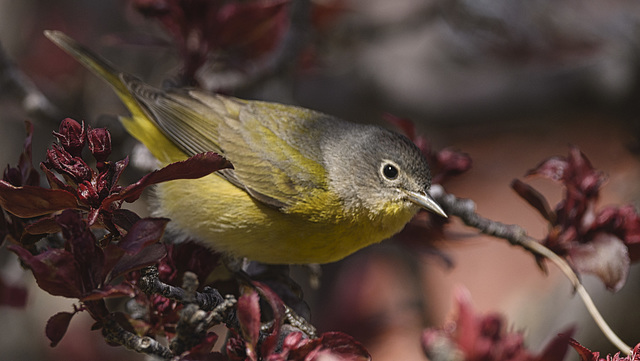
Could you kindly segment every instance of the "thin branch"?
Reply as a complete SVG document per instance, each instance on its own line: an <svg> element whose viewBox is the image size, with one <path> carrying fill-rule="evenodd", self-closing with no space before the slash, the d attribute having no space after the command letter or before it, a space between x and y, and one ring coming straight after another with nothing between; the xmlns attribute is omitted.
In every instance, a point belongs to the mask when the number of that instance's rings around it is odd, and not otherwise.
<svg viewBox="0 0 640 361"><path fill-rule="evenodd" d="M103 333L104 337L107 342L120 344L128 349L141 353L143 353L159 357L166 360L170 360L173 356L172 352L166 347L162 345L152 338L148 337L141 337L124 329L114 320L108 320L103 326Z"/></svg>
<svg viewBox="0 0 640 361"><path fill-rule="evenodd" d="M180 318L176 327L176 335L171 342L170 347L174 354L179 355L191 349L203 341L209 327L206 321L207 317L207 313L199 308L197 304L194 303L196 299L196 290L198 286L198 280L196 275L191 272L185 272L183 280L183 288L186 294L184 307L180 312Z"/></svg>
<svg viewBox="0 0 640 361"><path fill-rule="evenodd" d="M191 302L193 296L182 288L176 287L166 284L159 280L157 267L153 266L142 269L139 282L139 286L142 291L147 294L159 294L170 299L185 303ZM225 298L216 290L210 287L206 287L203 292L195 292L195 302L201 309L207 311L212 310L225 301Z"/></svg>
<svg viewBox="0 0 640 361"><path fill-rule="evenodd" d="M562 258L530 236L522 227L515 225L509 225L482 217L476 213L476 204L470 199L460 199L451 194L447 194L440 185L433 185L430 193L442 207L448 215L459 217L466 225L477 229L483 233L498 238L506 239L513 245L522 247L534 254L544 257L556 265L569 280L580 296L588 311L598 326L610 342L620 350L628 355L632 353L632 348L621 340L612 330L600 313L577 275L568 263Z"/></svg>

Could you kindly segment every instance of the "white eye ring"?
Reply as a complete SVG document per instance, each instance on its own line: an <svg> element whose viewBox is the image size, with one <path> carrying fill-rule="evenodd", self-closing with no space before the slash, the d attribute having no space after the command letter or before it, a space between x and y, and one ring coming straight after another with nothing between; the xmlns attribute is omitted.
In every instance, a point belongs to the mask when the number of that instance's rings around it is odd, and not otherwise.
<svg viewBox="0 0 640 361"><path fill-rule="evenodd" d="M399 175L399 167L394 163L390 161L384 160L380 169L380 171L382 175L385 179L390 180L392 181L397 179Z"/></svg>

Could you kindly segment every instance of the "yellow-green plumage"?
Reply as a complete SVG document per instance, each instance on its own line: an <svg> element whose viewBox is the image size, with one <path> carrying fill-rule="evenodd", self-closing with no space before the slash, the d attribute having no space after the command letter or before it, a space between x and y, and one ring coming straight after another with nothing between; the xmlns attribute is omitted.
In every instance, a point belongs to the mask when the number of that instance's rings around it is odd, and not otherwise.
<svg viewBox="0 0 640 361"><path fill-rule="evenodd" d="M170 228L206 244L218 251L267 263L293 264L330 262L341 259L361 248L387 238L401 230L421 206L444 214L427 193L430 178L428 166L415 146L404 137L378 127L352 124L308 109L272 103L242 100L190 89L160 90L120 72L60 32L45 32L49 38L111 84L132 114L121 120L127 131L146 146L162 164L179 161L201 152L214 151L228 158L235 167L199 179L171 181L157 185L154 215L171 218Z"/></svg>

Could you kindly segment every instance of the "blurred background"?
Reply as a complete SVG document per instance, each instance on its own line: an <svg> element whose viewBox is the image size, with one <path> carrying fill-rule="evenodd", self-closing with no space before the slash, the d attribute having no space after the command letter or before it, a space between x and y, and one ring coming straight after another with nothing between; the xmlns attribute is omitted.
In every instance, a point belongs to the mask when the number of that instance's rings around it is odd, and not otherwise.
<svg viewBox="0 0 640 361"><path fill-rule="evenodd" d="M357 122L382 123L384 112L411 119L436 150L449 147L469 154L474 161L471 170L444 183L447 192L476 201L480 215L506 223L520 224L537 239L545 236L546 222L510 189L509 184L548 157L568 154L568 145L577 145L597 168L609 175L601 196L600 205L638 203L640 168L638 160L640 129L640 5L637 1L515 0L318 0L313 27L305 28L304 48L294 65L247 83L238 69L216 71L215 62L199 75L203 86L245 97L301 105ZM319 289L306 291L314 323L324 330L344 330L364 343L375 360L425 360L419 340L424 327L443 325L451 317L453 290L460 286L468 288L478 312L498 312L506 316L510 329L525 332L528 348L538 353L547 341L571 325L577 326L576 340L595 351L615 352L598 330L566 280L551 266L548 276L540 272L532 256L499 240L484 237L452 220L442 237L423 239L430 251L416 251L391 240L367 249L337 263L324 266ZM115 118L126 111L109 88L49 42L41 33L46 29L62 30L111 60L116 66L156 85L175 80L180 70L180 54L158 22L144 17L133 5L144 1L0 0L0 164L15 164L22 149L25 119L35 123L34 163L40 163L60 121L68 116L95 126L109 126L116 146L124 153L112 155L119 160L134 147L134 142L120 127ZM70 300L50 296L36 288L31 273L22 271L13 253L0 251L0 272L9 283L29 286L28 305L23 309L0 307L0 323L12 326L0 339L1 358L8 360L108 359L144 359L139 355L107 346L87 316L74 318L69 331L57 348L50 348L44 334L45 321L56 312L72 310ZM613 329L630 345L640 342L638 298L640 271L633 265L626 286L616 294L609 294L598 280L585 275L584 283ZM555 205L562 195L560 186L544 180L528 180ZM143 173L130 168L127 176L134 181ZM572 350L569 359L578 359Z"/></svg>

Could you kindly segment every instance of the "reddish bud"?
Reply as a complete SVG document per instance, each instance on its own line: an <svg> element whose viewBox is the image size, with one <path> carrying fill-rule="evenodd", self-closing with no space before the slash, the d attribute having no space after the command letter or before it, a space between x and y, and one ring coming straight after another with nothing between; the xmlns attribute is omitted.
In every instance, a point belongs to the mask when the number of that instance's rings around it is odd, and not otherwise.
<svg viewBox="0 0 640 361"><path fill-rule="evenodd" d="M90 127L87 134L88 146L91 152L95 158L98 162L104 162L108 158L111 153L111 139L110 132L106 128L102 128L92 129Z"/></svg>
<svg viewBox="0 0 640 361"><path fill-rule="evenodd" d="M59 132L52 132L58 139L63 148L73 156L80 156L80 155L85 144L85 137L86 135L84 126L84 122L81 124L70 118L66 118L60 123Z"/></svg>
<svg viewBox="0 0 640 361"><path fill-rule="evenodd" d="M69 176L78 183L92 179L91 178L91 170L87 164L80 158L74 156L58 145L54 144L51 149L47 149L47 162L49 166L59 172Z"/></svg>
<svg viewBox="0 0 640 361"><path fill-rule="evenodd" d="M79 199L84 202L91 205L99 205L100 198L98 193L96 189L92 186L90 182L86 181L77 185L78 187L77 191Z"/></svg>
<svg viewBox="0 0 640 361"><path fill-rule="evenodd" d="M101 199L106 198L110 193L111 188L110 175L108 172L104 172L99 174L97 179L96 181L95 188L97 192Z"/></svg>

